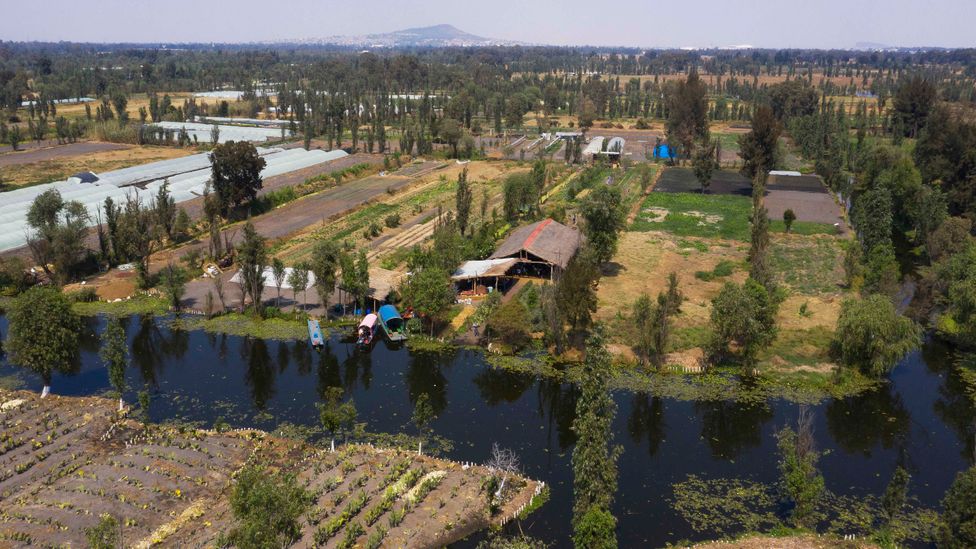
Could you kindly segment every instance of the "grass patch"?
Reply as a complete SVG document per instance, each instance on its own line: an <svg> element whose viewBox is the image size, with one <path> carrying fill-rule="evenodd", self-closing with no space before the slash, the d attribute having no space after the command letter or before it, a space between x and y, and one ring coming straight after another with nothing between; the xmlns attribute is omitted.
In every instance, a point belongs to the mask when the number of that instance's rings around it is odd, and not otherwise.
<svg viewBox="0 0 976 549"><path fill-rule="evenodd" d="M798 292L807 295L837 292L843 281L840 263L842 256L839 240L834 238L808 238L800 239L775 239L770 246L770 263L779 280Z"/></svg>
<svg viewBox="0 0 976 549"><path fill-rule="evenodd" d="M135 315L166 315L169 311L169 306L167 301L160 297L151 296L143 294L129 299L116 302L97 301L89 302L76 302L72 304L73 310L78 314L84 316L91 316L106 315L120 317Z"/></svg>
<svg viewBox="0 0 976 549"><path fill-rule="evenodd" d="M717 278L726 277L731 275L735 271L736 263L728 260L722 260L714 267L712 271L696 271L695 276L697 278L704 281L711 281Z"/></svg>
<svg viewBox="0 0 976 549"><path fill-rule="evenodd" d="M751 198L742 196L687 193L652 192L642 203L640 212L629 230L636 231L666 231L679 236L686 236L746 241L750 240L750 221L752 205ZM793 226L793 232L802 235L825 234L835 234L836 230L832 225L812 222L796 222ZM771 232L785 232L785 226L782 221L771 220Z"/></svg>
<svg viewBox="0 0 976 549"><path fill-rule="evenodd" d="M647 196L641 206L641 210L630 229L636 231L650 231L657 230L666 231L679 236L687 236L747 241L749 237L749 220L751 209L751 199L746 197L725 195L707 195L688 193L674 193L654 192Z"/></svg>
<svg viewBox="0 0 976 549"><path fill-rule="evenodd" d="M699 252L704 253L709 252L709 246L705 242L698 240L679 239L677 244L679 248L683 250L688 249L693 249Z"/></svg>

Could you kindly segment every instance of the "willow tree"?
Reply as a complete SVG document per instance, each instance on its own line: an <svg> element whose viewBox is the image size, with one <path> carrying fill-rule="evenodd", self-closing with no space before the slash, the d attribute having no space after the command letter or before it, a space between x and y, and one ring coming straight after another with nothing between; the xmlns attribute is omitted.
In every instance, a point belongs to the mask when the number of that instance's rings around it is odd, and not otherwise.
<svg viewBox="0 0 976 549"><path fill-rule="evenodd" d="M69 300L58 290L36 287L21 294L8 309L9 332L6 344L10 362L33 371L43 379L42 398L49 394L53 372L69 373L77 362L81 321L72 309Z"/></svg>

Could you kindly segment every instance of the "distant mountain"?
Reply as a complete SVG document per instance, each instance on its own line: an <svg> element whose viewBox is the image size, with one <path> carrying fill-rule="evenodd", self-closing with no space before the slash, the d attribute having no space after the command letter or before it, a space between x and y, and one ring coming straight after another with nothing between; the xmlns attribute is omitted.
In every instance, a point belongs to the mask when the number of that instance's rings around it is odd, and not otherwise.
<svg viewBox="0 0 976 549"><path fill-rule="evenodd" d="M326 44L372 48L419 47L438 47L455 46L468 47L477 46L520 45L522 42L481 37L463 31L449 24L440 24L432 26L406 29L385 33L356 36L337 36L315 39L298 40L297 42L309 44Z"/></svg>

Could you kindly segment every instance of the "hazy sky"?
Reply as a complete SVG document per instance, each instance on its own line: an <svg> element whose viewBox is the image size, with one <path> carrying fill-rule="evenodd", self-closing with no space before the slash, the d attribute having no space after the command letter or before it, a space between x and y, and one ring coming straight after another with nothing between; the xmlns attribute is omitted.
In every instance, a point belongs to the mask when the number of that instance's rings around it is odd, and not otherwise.
<svg viewBox="0 0 976 549"><path fill-rule="evenodd" d="M429 0L425 1L363 0L358 1L304 0L46 0L41 2L5 0L0 26L0 40L132 42L244 42L376 33L446 22L476 35L529 42L565 45L615 45L661 47L751 45L766 47L852 47L858 42L873 42L896 46L976 47L976 0L962 0L596 0Z"/></svg>

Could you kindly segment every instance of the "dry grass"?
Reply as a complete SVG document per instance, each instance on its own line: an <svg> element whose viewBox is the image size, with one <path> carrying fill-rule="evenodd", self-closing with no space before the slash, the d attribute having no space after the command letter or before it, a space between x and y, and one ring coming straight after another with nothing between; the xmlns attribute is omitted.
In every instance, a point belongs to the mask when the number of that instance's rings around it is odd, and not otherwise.
<svg viewBox="0 0 976 549"><path fill-rule="evenodd" d="M189 149L170 147L142 146L119 150L103 151L87 154L4 167L4 180L13 187L39 184L62 180L76 173L83 171L104 172L151 162L186 156L195 153L195 149Z"/></svg>
<svg viewBox="0 0 976 549"><path fill-rule="evenodd" d="M598 291L598 309L595 315L597 320L613 322L630 316L633 303L643 291L653 298L667 287L668 277L671 272L678 272L680 288L686 299L676 320L677 330L705 330L710 322L711 303L726 282L742 283L747 278L746 263L748 244L716 239L680 238L664 232L622 232L613 267L601 278ZM839 313L842 296L840 289L832 293L819 292L805 287L795 288L785 284L788 295L780 307L777 322L782 338L789 338L796 334L834 330ZM711 271L723 260L737 265L732 275L705 280L694 276L697 271ZM822 354L822 349L814 348L806 349L796 348L790 350L799 356L813 357ZM793 236L790 241L814 238ZM797 269L807 269L802 264Z"/></svg>

